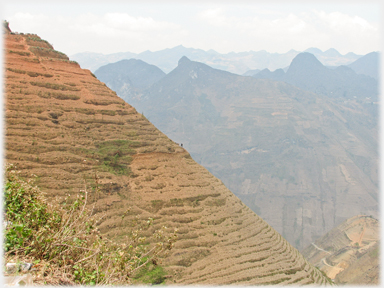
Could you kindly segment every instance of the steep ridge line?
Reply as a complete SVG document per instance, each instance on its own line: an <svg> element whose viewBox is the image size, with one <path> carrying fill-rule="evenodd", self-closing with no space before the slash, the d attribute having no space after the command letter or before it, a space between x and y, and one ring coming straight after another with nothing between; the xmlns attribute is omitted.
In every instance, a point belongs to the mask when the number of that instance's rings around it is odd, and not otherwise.
<svg viewBox="0 0 384 288"><path fill-rule="evenodd" d="M154 241L151 236L154 230L162 226L181 231L179 239L167 257L161 259L161 265L167 270L167 284L303 284L307 283L326 284L327 280L293 247L263 220L246 206L216 178L192 159L187 151L161 133L141 114L92 76L91 71L83 70L76 63L58 58L61 54L54 51L48 56L38 54L26 40L27 35L9 35L5 35L5 68L9 68L5 72L6 162L15 164L22 177L27 179L34 178L37 185L50 197L63 197L68 194L76 194L86 186L89 193L90 205L94 206L94 213L106 215L98 228L106 236L122 242L137 220L154 219L154 226L145 234L147 243ZM37 72L33 76L23 73L18 73L14 70ZM54 75L47 80L43 73Z"/></svg>
<svg viewBox="0 0 384 288"><path fill-rule="evenodd" d="M283 82L236 75L217 70L201 63L182 58L178 67L148 88L133 95L116 93L143 112L161 130L175 141L184 143L193 158L222 180L226 186L297 248L302 249L346 219L359 213L377 216L378 211L377 160L377 103L363 97L330 97L309 92ZM276 209L269 209L272 202ZM116 72L115 78L122 76ZM108 83L106 78L98 78Z"/></svg>

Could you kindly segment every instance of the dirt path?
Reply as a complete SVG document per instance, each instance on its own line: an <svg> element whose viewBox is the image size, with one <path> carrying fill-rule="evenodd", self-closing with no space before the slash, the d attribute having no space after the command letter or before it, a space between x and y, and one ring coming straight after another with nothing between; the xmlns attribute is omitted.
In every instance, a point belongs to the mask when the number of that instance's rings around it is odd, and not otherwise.
<svg viewBox="0 0 384 288"><path fill-rule="evenodd" d="M366 230L366 225L364 225L363 230L359 238L359 241L358 241L360 248L362 244L362 241L364 234Z"/></svg>
<svg viewBox="0 0 384 288"><path fill-rule="evenodd" d="M329 254L331 254L331 253L317 246L316 244L312 243L311 243L315 248L321 251L325 252Z"/></svg>
<svg viewBox="0 0 384 288"><path fill-rule="evenodd" d="M326 262L326 258L322 258L322 262L327 266L333 268L335 267L330 265Z"/></svg>
<svg viewBox="0 0 384 288"><path fill-rule="evenodd" d="M327 263L325 258L322 259L322 260L325 265L331 268L332 269L328 269L330 270L326 272L327 276L331 279L335 279L337 274L344 270L345 269L337 266L332 266Z"/></svg>

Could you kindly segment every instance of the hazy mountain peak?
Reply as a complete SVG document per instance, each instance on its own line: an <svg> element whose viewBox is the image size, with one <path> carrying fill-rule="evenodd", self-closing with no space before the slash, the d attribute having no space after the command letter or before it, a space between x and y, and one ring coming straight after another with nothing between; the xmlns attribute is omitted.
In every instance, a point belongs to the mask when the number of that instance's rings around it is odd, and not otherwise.
<svg viewBox="0 0 384 288"><path fill-rule="evenodd" d="M216 51L212 49L211 49L207 51L208 53L213 54L221 54Z"/></svg>
<svg viewBox="0 0 384 288"><path fill-rule="evenodd" d="M354 70L357 74L364 74L371 77L376 79L378 78L379 60L379 53L377 52L372 52L363 56L347 66Z"/></svg>
<svg viewBox="0 0 384 288"><path fill-rule="evenodd" d="M165 73L161 69L154 65L149 64L139 59L124 59L115 63L111 63L101 67L95 71L95 74L98 79L102 81L110 88L119 93L127 92L131 90L133 87L141 89L145 89L165 76Z"/></svg>
<svg viewBox="0 0 384 288"><path fill-rule="evenodd" d="M182 65L188 63L192 62L191 61L190 59L185 56L184 56L181 58L180 59L178 62L178 65Z"/></svg>
<svg viewBox="0 0 384 288"><path fill-rule="evenodd" d="M172 48L169 49L171 50L178 50L189 49L187 48L182 45L177 45L179 46L176 46Z"/></svg>
<svg viewBox="0 0 384 288"><path fill-rule="evenodd" d="M325 56L332 57L338 57L342 55L336 50L337 49L331 48L327 50L323 53Z"/></svg>
<svg viewBox="0 0 384 288"><path fill-rule="evenodd" d="M307 49L303 52L306 52L314 54L319 54L323 53L322 50L319 49L314 47L311 47Z"/></svg>
<svg viewBox="0 0 384 288"><path fill-rule="evenodd" d="M288 71L292 72L292 70L304 70L318 68L324 67L318 59L312 54L307 52L304 52L299 54L293 59Z"/></svg>

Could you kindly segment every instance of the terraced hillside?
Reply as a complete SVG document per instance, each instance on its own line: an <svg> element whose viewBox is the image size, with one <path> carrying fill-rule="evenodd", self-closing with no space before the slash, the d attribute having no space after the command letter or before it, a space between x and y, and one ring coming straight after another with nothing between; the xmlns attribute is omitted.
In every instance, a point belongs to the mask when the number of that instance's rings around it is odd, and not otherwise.
<svg viewBox="0 0 384 288"><path fill-rule="evenodd" d="M297 249L301 250L345 220L360 213L378 217L378 104L366 99L332 98L303 90L283 82L235 75L183 57L179 62L179 66L139 95L119 95L145 114L151 122L173 140L182 143L196 161L217 177L250 208L264 219Z"/></svg>
<svg viewBox="0 0 384 288"><path fill-rule="evenodd" d="M336 284L361 285L376 285L380 283L380 268L379 259L380 239L379 224L378 220L366 215L358 215L347 220L333 229L321 238L303 250L303 253L311 263L326 273L329 278L333 279Z"/></svg>
<svg viewBox="0 0 384 288"><path fill-rule="evenodd" d="M166 283L190 284L291 284L328 283L326 278L270 226L247 207L216 178L191 158L188 152L165 136L144 117L95 78L90 71L80 69L79 65L57 51L47 42L34 35L6 34L5 39L5 109L6 121L5 154L7 163L13 163L24 178L35 178L38 185L50 197L74 194L85 188L89 193L90 204L96 213L106 213L99 230L106 236L123 241L138 217L142 219L152 216L155 224L147 234L149 243L153 231L163 225L178 229L179 238L170 254L161 261L168 274Z"/></svg>

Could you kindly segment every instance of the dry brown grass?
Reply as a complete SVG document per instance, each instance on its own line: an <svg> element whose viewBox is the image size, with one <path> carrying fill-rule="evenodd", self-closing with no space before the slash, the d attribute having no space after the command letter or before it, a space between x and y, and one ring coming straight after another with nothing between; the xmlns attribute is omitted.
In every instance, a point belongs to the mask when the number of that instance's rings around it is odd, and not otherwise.
<svg viewBox="0 0 384 288"><path fill-rule="evenodd" d="M167 258L159 258L159 262L167 270L167 284L261 284L285 278L284 272L271 278L257 278L284 265L286 271L297 266L286 259L304 262L303 257L294 249L280 254L289 244L284 240L261 219L251 211L216 178L192 159L188 152L163 134L131 106L119 98L87 70L82 70L74 63L39 57L28 50L29 45L22 35L7 35L5 41L7 52L5 68L55 75L50 78L39 76L33 79L39 85L32 85L30 75L6 70L6 75L18 76L14 78L6 77L6 130L6 161L16 165L25 179L31 178L31 174L37 175L37 183L50 199L70 193L75 194L84 189L85 182L89 193L89 203L97 217L104 215L98 226L104 237L121 243L132 229L137 214L141 220L153 217L153 228L165 226L171 229L176 228L183 232L183 237L178 242L181 248L175 247ZM300 275L292 274L282 284L292 281L319 283L325 281L324 277L314 278L310 274L315 268L305 263L306 272ZM132 153L125 155L114 140L131 144ZM54 98L52 93L72 94L81 97L77 100ZM99 146L102 142L115 143L108 153ZM121 222L121 214L130 207L134 214L128 214ZM51 98L42 98L37 95L50 92ZM147 236L147 243L156 243L156 238ZM53 87L68 89L63 91L53 89ZM261 260L256 266L255 258ZM10 49L20 53L10 53ZM265 254L260 256L258 250Z"/></svg>
<svg viewBox="0 0 384 288"><path fill-rule="evenodd" d="M177 237L175 233L171 234L167 233L166 228L162 227L158 230L147 231L147 236L154 236L159 242L151 246L143 245L147 240L143 234L152 225L152 218L142 224L138 220L134 224L129 238L128 236L123 243L117 243L101 236L97 226L103 217L94 215L92 210L87 209L88 192L85 188L82 194L74 198L67 197L62 201L58 200L48 203L40 190L30 182L25 182L17 176L16 172L9 167L6 174L5 220L8 224L5 233L5 245L6 249L5 258L5 263L16 263L25 262L34 264L33 275L34 284L63 285L85 284L92 285L123 284L130 284L132 275L151 262L156 262L159 256L171 249ZM119 215L122 223L125 216L129 214L129 210Z"/></svg>

